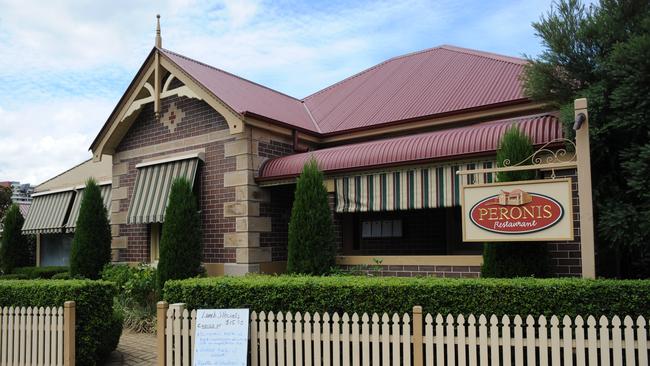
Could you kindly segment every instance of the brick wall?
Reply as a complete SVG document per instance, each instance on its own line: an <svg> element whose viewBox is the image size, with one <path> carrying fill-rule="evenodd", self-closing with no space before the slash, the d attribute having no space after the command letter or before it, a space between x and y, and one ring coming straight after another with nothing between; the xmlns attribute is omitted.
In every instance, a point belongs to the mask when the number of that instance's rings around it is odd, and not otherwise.
<svg viewBox="0 0 650 366"><path fill-rule="evenodd" d="M121 141L116 150L117 152L129 150L136 148L158 144L165 142L204 134L217 130L223 130L228 128L225 119L204 102L195 99L184 97L172 96L161 100L161 115L165 115L169 110L171 105L175 104L185 115L180 121L176 122L178 127L173 132L161 122L155 120L153 110L153 102L145 105L137 119Z"/></svg>
<svg viewBox="0 0 650 366"><path fill-rule="evenodd" d="M571 179L571 184L573 200L573 211L574 241L563 241L547 243L549 250L553 267L552 270L557 276L565 277L566 276L581 276L582 268L581 264L579 206L577 179L577 173L575 169L570 170L556 171L556 177L567 177ZM546 173L544 179L550 179L550 173Z"/></svg>
<svg viewBox="0 0 650 366"><path fill-rule="evenodd" d="M270 141L258 141L258 156L265 158L271 158L284 156L293 154L294 153L292 144L271 139Z"/></svg>
<svg viewBox="0 0 650 366"><path fill-rule="evenodd" d="M272 227L272 231L260 233L260 245L263 247L272 247L272 261L287 261L288 228L295 187L295 185L284 185L282 186L267 188L270 198L270 202L260 202L260 216L265 217L271 217Z"/></svg>
<svg viewBox="0 0 650 366"><path fill-rule="evenodd" d="M340 265L341 270L356 274L375 276L379 276L416 277L414 276L431 277L460 278L477 278L480 274L480 266L472 266L422 265L374 265L360 266Z"/></svg>
<svg viewBox="0 0 650 366"><path fill-rule="evenodd" d="M228 127L223 117L203 101L175 96L161 100L161 107L163 116L168 110L173 102L184 115L173 132L154 117L152 104L146 105L117 148L118 159L114 159L114 173L116 164L127 164L126 172L112 178L120 183L116 187L127 187L126 198L120 199L117 206L121 212L126 212L130 203L137 174L136 165L146 159L162 158L187 151L205 150L205 161L199 167L196 184L198 188L203 233L204 263L224 263L233 262L235 258L235 248L223 248L223 233L235 231L235 218L223 218L223 203L234 200L235 193L234 188L224 188L223 183L223 173L235 170L235 157L224 157L224 144L234 139L225 138L201 144L190 144L162 152L150 152L134 155L133 151L147 150L143 148L177 140L201 136L218 131L227 131ZM150 255L150 225L134 225L120 224L118 232L119 236L126 238L126 248L120 249L117 260L130 262L149 261ZM128 154L129 158L120 158Z"/></svg>
<svg viewBox="0 0 650 366"><path fill-rule="evenodd" d="M271 217L271 232L260 232L260 247L270 247L273 261L287 261L288 228L295 187L293 184L265 188L269 196L269 200L265 202L260 202L260 217ZM262 160L294 154L293 144L286 141L281 141L282 137L259 132L261 135L255 134L257 146L257 154Z"/></svg>

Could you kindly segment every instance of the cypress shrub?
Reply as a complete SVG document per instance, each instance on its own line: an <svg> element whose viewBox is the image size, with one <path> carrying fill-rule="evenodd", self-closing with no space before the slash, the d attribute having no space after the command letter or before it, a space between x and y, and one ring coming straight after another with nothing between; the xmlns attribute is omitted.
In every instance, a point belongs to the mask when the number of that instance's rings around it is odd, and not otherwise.
<svg viewBox="0 0 650 366"><path fill-rule="evenodd" d="M98 279L103 268L111 259L111 235L107 212L102 199L100 189L95 180L91 178L86 183L81 202L79 216L77 220L76 227L71 249L70 260L70 272L71 276L79 276L91 279Z"/></svg>
<svg viewBox="0 0 650 366"><path fill-rule="evenodd" d="M544 243L485 243L483 254L483 263L480 276L500 278L533 276L538 277L547 277L550 273L549 253L547 247ZM531 156L534 151L533 144L529 137L515 126L511 126L504 134L497 151L497 166L512 165L516 164ZM497 173L497 180L501 182L530 180L536 178L535 170L526 171L501 172ZM526 161L522 164L529 165L531 161Z"/></svg>
<svg viewBox="0 0 650 366"><path fill-rule="evenodd" d="M333 225L328 200L328 194L324 186L322 173L319 169L316 161L313 157L305 165L297 183L288 231L288 253L287 272L292 273L300 273L318 275L327 273L335 263L335 250Z"/></svg>
<svg viewBox="0 0 650 366"><path fill-rule="evenodd" d="M160 244L159 262L157 269L157 286L160 290L168 279L183 279L198 276L201 272L202 244L201 223L196 198L193 193L191 183L183 178L178 178L173 182L166 211Z"/></svg>
<svg viewBox="0 0 650 366"><path fill-rule="evenodd" d="M0 243L0 265L4 274L10 274L17 267L26 266L30 265L30 252L27 239L22 233L22 227L24 223L24 218L20 212L19 208L16 204L12 204L6 212L4 219L4 226L2 236Z"/></svg>

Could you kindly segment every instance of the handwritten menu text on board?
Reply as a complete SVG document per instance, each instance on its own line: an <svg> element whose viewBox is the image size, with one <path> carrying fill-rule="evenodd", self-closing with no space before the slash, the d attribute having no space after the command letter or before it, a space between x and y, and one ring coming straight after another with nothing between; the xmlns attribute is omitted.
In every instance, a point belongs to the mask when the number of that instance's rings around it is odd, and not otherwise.
<svg viewBox="0 0 650 366"><path fill-rule="evenodd" d="M197 313L195 339L195 348L193 358L193 365L198 366L247 366L247 355L249 331L249 309L199 309Z"/></svg>

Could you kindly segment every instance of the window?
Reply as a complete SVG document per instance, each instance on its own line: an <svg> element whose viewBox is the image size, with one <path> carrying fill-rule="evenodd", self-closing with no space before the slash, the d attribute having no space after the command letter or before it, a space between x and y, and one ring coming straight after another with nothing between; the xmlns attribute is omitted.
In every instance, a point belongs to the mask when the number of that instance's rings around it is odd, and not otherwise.
<svg viewBox="0 0 650 366"><path fill-rule="evenodd" d="M361 228L362 238L381 238L402 237L402 221L398 219L399 220L372 220L362 221Z"/></svg>

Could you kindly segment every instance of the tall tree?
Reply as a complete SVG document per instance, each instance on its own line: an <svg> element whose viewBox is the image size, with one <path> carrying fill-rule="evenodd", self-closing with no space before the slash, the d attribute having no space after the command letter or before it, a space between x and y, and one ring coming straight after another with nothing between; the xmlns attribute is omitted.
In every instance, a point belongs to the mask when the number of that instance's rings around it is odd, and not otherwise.
<svg viewBox="0 0 650 366"><path fill-rule="evenodd" d="M559 0L538 22L533 25L544 46L544 51L538 58L531 59L524 76L525 90L532 99L549 103L562 110L562 119L569 126L573 123L572 103L575 98L585 97L589 100L590 131L597 242L599 263L598 274L626 277L650 277L650 162L650 37L650 3L646 0L601 0L599 4L586 7L578 0ZM617 270L613 273L607 271L612 268Z"/></svg>
<svg viewBox="0 0 650 366"><path fill-rule="evenodd" d="M178 178L173 182L166 211L160 244L159 261L157 269L157 281L158 289L162 290L165 282L170 279L183 279L198 276L201 272L202 245L201 222L196 198L193 192L191 183L183 178Z"/></svg>
<svg viewBox="0 0 650 366"><path fill-rule="evenodd" d="M6 212L11 205L12 203L12 189L9 187L0 187L0 224L1 224Z"/></svg>
<svg viewBox="0 0 650 366"><path fill-rule="evenodd" d="M100 189L94 179L89 179L83 191L79 214L76 225L70 256L70 272L72 276L80 276L92 279L98 279L103 268L111 259L111 235L109 223L107 216L107 211L102 199Z"/></svg>
<svg viewBox="0 0 650 366"><path fill-rule="evenodd" d="M526 277L530 276L545 277L550 274L548 247L542 243L520 243L485 243L483 257L484 262L481 271L481 277ZM507 159L513 165L521 162L525 165L531 164L527 160L534 152L532 140L515 126L511 126L505 133L500 142L497 152L497 166L502 167ZM521 171L499 172L496 179L501 182L529 180L534 179L536 175L533 170Z"/></svg>
<svg viewBox="0 0 650 366"><path fill-rule="evenodd" d="M3 273L7 274L12 272L14 268L24 266L30 265L30 252L27 239L21 232L24 220L19 208L16 204L12 204L6 211L2 236L0 243L0 265Z"/></svg>
<svg viewBox="0 0 650 366"><path fill-rule="evenodd" d="M292 273L299 273L319 275L327 273L335 263L335 257L336 249L334 241L334 233L331 213L328 202L328 194L323 181L323 174L319 169L315 159L311 158L305 165L297 182L289 226L288 239L288 253L287 272Z"/></svg>

